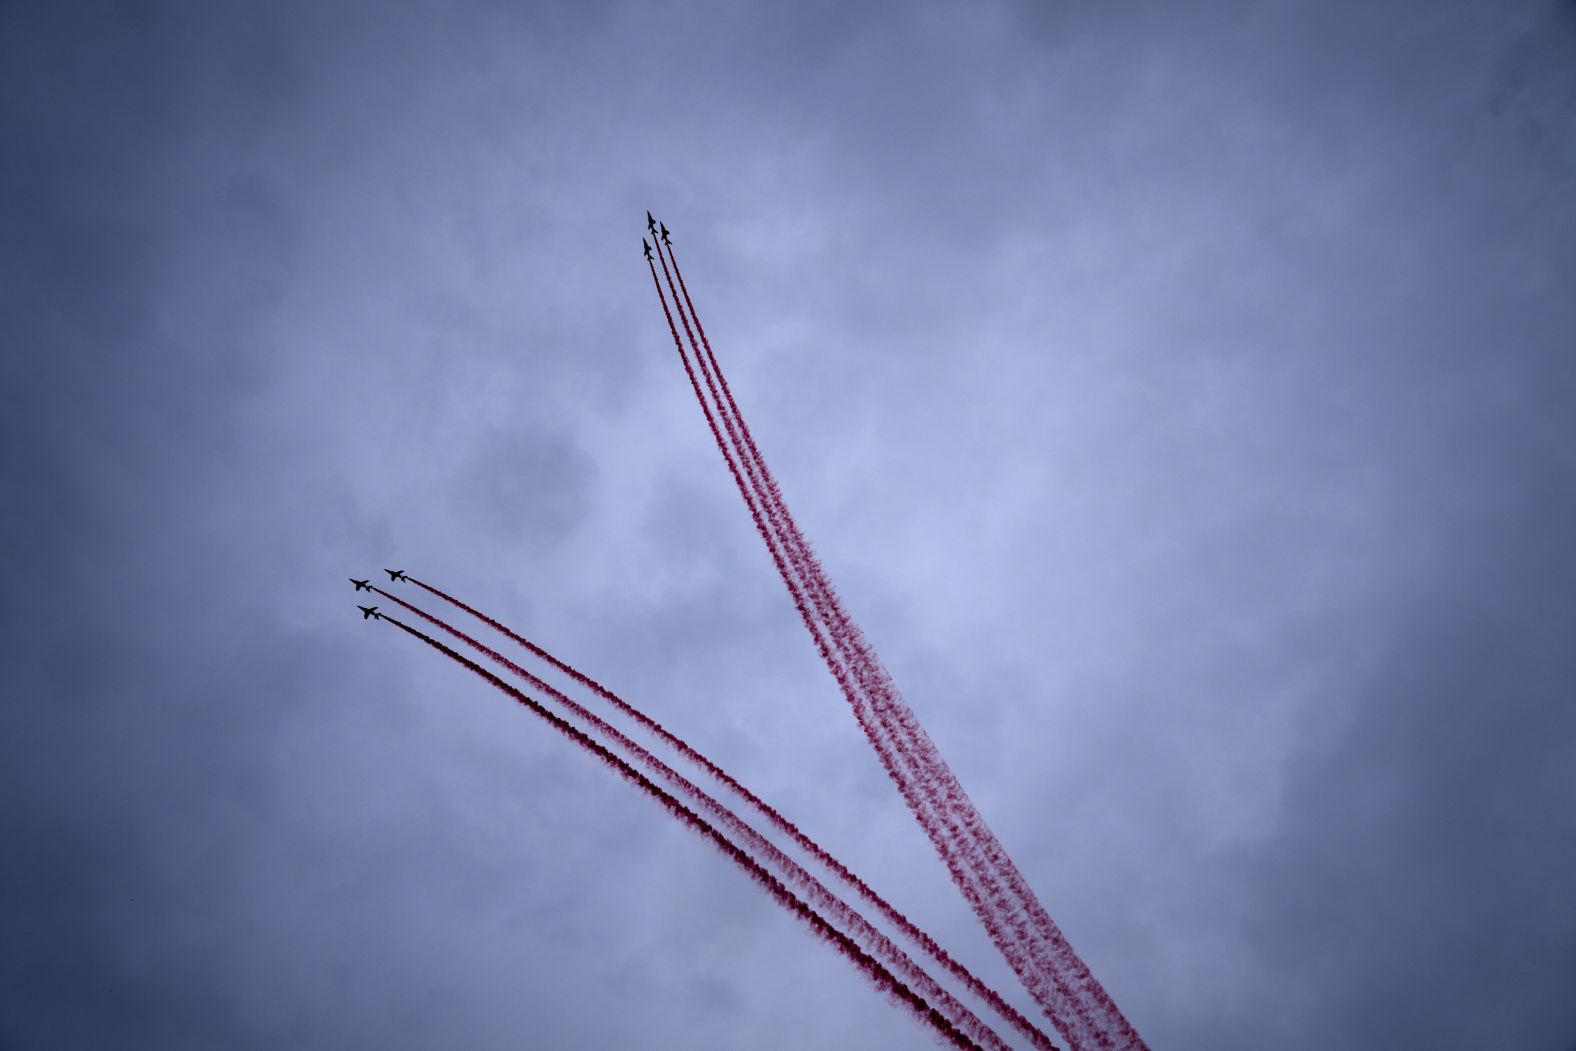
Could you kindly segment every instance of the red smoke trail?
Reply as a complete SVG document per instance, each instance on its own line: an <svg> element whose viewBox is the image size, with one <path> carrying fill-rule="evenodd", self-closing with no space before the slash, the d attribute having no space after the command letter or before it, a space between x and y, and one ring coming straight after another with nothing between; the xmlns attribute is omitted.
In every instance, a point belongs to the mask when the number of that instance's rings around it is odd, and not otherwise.
<svg viewBox="0 0 1576 1051"><path fill-rule="evenodd" d="M680 319L691 318L701 341L698 346L686 320L685 330L703 376L761 506L829 637L868 699L889 744L915 777L929 810L929 818L918 816L923 827L929 821L971 858L977 880L997 907L986 921L988 927L1004 915L1022 944L1030 935L1015 903L1006 895L989 866L982 861L979 846L957 830L951 800L942 800L935 775L914 753L914 727L893 728L907 709L859 628L844 613L832 585L796 523L739 410L705 333L671 249L657 249L676 306L681 288L685 305L679 309ZM673 274L678 276L680 289L674 289ZM668 272L668 261L672 261L673 275Z"/></svg>
<svg viewBox="0 0 1576 1051"><path fill-rule="evenodd" d="M1029 955L1033 948L1024 919L1004 891L981 850L956 826L951 800L942 798L936 778L920 764L904 736L893 731L891 696L871 674L869 661L857 659L846 630L828 613L821 593L828 584L811 555L807 571L804 551L797 551L762 487L718 392L682 307L678 314L716 407L723 417L758 499L786 556L794 565L822 625L844 664L834 664L809 619L805 623L833 674L843 686L857 721L963 894L1014 971L1044 1007L1049 1002L1052 1023L1067 1031L1066 1011L1058 1010L1068 999L1066 989L1044 990L1045 976ZM720 439L711 410L690 372L691 385L750 512L760 528L761 515L742 482L734 459ZM772 546L772 539L762 535L785 583L803 615L803 601ZM658 252L676 307L679 293L668 270L667 254ZM852 674L859 687L858 696L848 692L846 674ZM669 314L669 324L680 353L684 354ZM897 774L900 767L907 767L908 778ZM779 495L778 508L787 513Z"/></svg>
<svg viewBox="0 0 1576 1051"><path fill-rule="evenodd" d="M838 860L784 816L700 752L610 690L500 622L431 585L407 574L406 579L497 631L617 708L735 793L767 821L834 874L877 911L1041 1051L1057 1051L1050 1038L941 947L930 934L917 926ZM377 592L458 636L534 684L541 681L440 621L390 593L374 587ZM544 683L541 687L558 694Z"/></svg>
<svg viewBox="0 0 1576 1051"><path fill-rule="evenodd" d="M531 710L666 808L670 814L708 839L749 874L752 879L785 908L802 918L816 934L841 952L882 989L908 1007L915 1016L960 1048L980 1050L954 1024L863 950L854 941L790 891L781 882L712 825L589 736L480 665L428 635L385 614L380 618L435 648Z"/></svg>
<svg viewBox="0 0 1576 1051"><path fill-rule="evenodd" d="M648 263L671 333L694 392L714 438L769 553L818 650L842 690L878 758L926 833L966 899L980 918L1015 972L1022 977L1031 972L1020 943L1011 942L998 928L997 915L985 904L980 889L962 869L966 861L977 874L984 869L980 858L946 828L945 812L938 814L935 801L920 798L932 787L928 779L917 775L908 779L900 775L896 764L902 759L883 738L881 726L872 718L866 693L853 687L841 662L834 659L794 580L775 547L772 538L719 429L711 409L700 388L652 264ZM988 894L995 890L988 876L980 877Z"/></svg>
<svg viewBox="0 0 1576 1051"><path fill-rule="evenodd" d="M693 389L717 445L735 481L779 573L819 652L855 711L856 720L874 742L876 734L863 709L863 695L854 689L839 662L833 658L815 620L807 609L802 595L773 543L772 536L750 496L749 491L720 432L710 407L700 389L699 383L682 344L653 265L648 264L676 346ZM878 756L885 765L891 763L891 756L877 745ZM889 767L888 772L902 791L906 783ZM917 807L919 803L910 801L911 807Z"/></svg>
<svg viewBox="0 0 1576 1051"><path fill-rule="evenodd" d="M859 685L872 695L879 721L931 807L930 814L915 814L934 841L945 835L970 862L990 909L975 909L995 942L1056 1027L1078 1048L1115 1046L1110 1032L1137 1039L1123 1018L1101 988L1063 938L996 841L904 702L861 633L847 618L819 564L802 539L777 490L778 513L770 516L789 536L789 550L798 542L797 564L817 612L829 626ZM953 876L973 905L978 899L963 882L965 875L955 870ZM996 874L1004 872L1018 894L1015 901L1002 886ZM1092 1017L1096 1011L1107 1015L1101 1024ZM758 468L770 478L764 462ZM712 367L721 375L713 354ZM1128 1040L1123 1046L1143 1047ZM988 866L977 860L982 852ZM1015 939L1006 938L1008 926Z"/></svg>
<svg viewBox="0 0 1576 1051"><path fill-rule="evenodd" d="M906 778L899 773L897 764L908 757L883 737L884 721L872 718L867 692L854 689L841 662L834 659L793 578L784 563L717 426L712 410L701 390L675 326L653 264L649 265L676 347L711 432L774 563L822 657L843 690L857 721L880 760L951 874L955 882L1015 972L1028 984L1033 972L1023 950L1021 931L1016 943L1000 930L998 915L983 899L986 894L998 902L997 910L1007 910L982 858L948 827L948 818L935 796L933 783L919 771ZM963 869L965 863L975 871L973 880ZM685 329L693 345L694 338L685 319ZM1064 1027L1053 1014L1053 1024Z"/></svg>
<svg viewBox="0 0 1576 1051"><path fill-rule="evenodd" d="M952 801L941 797L937 780L914 755L908 738L893 729L892 694L872 672L872 664L861 637L836 607L829 613L825 595L830 586L795 525L729 393L726 407L711 372L721 373L684 285L687 311L678 304L679 293L667 264L672 253L658 245L658 256L688 341L712 399L708 404L690 374L693 389L746 503L759 528L762 511L788 562L792 564L827 636L838 652L845 671L827 661L835 677L851 674L859 687L859 697L848 696L857 720L958 885L995 942L1026 984L1036 981L1032 961L1024 949L1032 947L1025 919L1001 886L984 853L956 825ZM793 581L787 577L770 538L763 532L765 542L802 614L803 606ZM711 415L711 403L722 417L738 459L723 445ZM739 460L755 494L754 502L739 477ZM910 770L907 780L892 772L902 765ZM706 351L689 328L691 315ZM770 483L771 495L760 479L763 474ZM679 343L669 314L670 330ZM1065 1028L1054 1014L1053 1023Z"/></svg>
<svg viewBox="0 0 1576 1051"><path fill-rule="evenodd" d="M1066 940L987 825L892 682L860 630L846 614L821 566L795 523L739 409L707 339L674 256L673 265L689 316L694 319L708 362L695 347L703 372L715 373L728 406L712 387L719 410L739 428L728 427L742 454L755 465L751 480L764 479L768 511L804 580L812 600L834 637L850 645L856 655L851 667L862 686L872 687L883 725L907 751L918 752L916 776L938 788L970 843L963 846L983 851L990 864L1007 883L1017 907L991 895L998 905L1026 913L1033 933L1013 924L1033 955L1040 982L1014 967L1055 1024L1078 1049L1084 1047L1143 1049L1145 1044ZM992 929L993 938L1011 963L1013 955ZM941 829L925 828L934 841ZM1045 989L1043 979L1049 979L1055 989ZM923 827L927 820L916 810ZM981 914L990 930L991 919Z"/></svg>
<svg viewBox="0 0 1576 1051"><path fill-rule="evenodd" d="M901 790L907 785L916 786L924 808L910 807L943 859L958 855L967 860L970 874L948 864L954 879L995 942L1037 999L1052 1003L1051 1021L1063 1030L1069 1021L1063 1008L1071 993L1065 987L1042 989L1046 974L1033 966L1031 936L1021 909L1003 889L985 853L968 827L959 828L956 798L942 796L945 783L914 749L916 724L901 717L908 710L860 631L843 612L830 583L793 518L740 413L707 338L680 272L679 279L685 302L682 308L667 264L671 257L674 273L679 273L675 256L658 245L659 258L686 333L719 414L723 419L761 506L826 631L859 686L884 738L866 733L879 755L909 769L910 781L892 777ZM698 345L687 318L692 318L702 343ZM722 385L727 405L712 378L713 372Z"/></svg>
<svg viewBox="0 0 1576 1051"><path fill-rule="evenodd" d="M994 1031L948 992L854 908L833 894L824 884L742 820L738 815L640 745L557 689L495 651L432 614L380 588L371 589L456 638L547 695L650 772L686 796L720 824L755 857L773 863L795 887L811 899L810 904L836 920L846 932L851 929L864 946L891 965L893 970L925 1000L934 1003L973 1040L998 1051L1009 1051Z"/></svg>

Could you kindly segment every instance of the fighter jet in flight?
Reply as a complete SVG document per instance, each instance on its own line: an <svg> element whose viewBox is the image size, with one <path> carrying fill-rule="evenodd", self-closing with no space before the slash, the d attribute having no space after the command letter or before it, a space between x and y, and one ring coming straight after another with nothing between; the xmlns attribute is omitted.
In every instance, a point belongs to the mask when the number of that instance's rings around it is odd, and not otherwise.
<svg viewBox="0 0 1576 1051"><path fill-rule="evenodd" d="M665 225L659 223L661 240L664 246L671 246L671 242L669 239L669 232Z"/></svg>
<svg viewBox="0 0 1576 1051"><path fill-rule="evenodd" d="M652 260L652 247L644 238L643 240L644 259L648 261Z"/></svg>
<svg viewBox="0 0 1576 1051"><path fill-rule="evenodd" d="M371 590L370 585L370 581L365 579L361 580L354 578L348 578L355 586L354 590L358 591L363 590Z"/></svg>
<svg viewBox="0 0 1576 1051"><path fill-rule="evenodd" d="M647 211L648 231L655 236L657 224L649 210Z"/></svg>
<svg viewBox="0 0 1576 1051"><path fill-rule="evenodd" d="M409 579L406 575L403 570L396 571L385 568L385 572L389 574L391 582L405 580Z"/></svg>
<svg viewBox="0 0 1576 1051"><path fill-rule="evenodd" d="M369 619L381 619L382 615L377 612L378 606L367 607L358 605L358 609L362 611L364 620Z"/></svg>

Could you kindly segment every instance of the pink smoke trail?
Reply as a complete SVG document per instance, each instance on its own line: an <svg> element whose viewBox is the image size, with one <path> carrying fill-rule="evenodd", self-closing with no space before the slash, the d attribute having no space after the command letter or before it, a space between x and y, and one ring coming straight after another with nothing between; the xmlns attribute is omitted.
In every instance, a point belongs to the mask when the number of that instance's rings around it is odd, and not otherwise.
<svg viewBox="0 0 1576 1051"><path fill-rule="evenodd" d="M671 815L712 842L781 905L805 921L815 934L838 950L879 987L902 1002L921 1021L929 1025L956 1047L978 1050L978 1046L965 1035L954 1024L811 907L788 890L779 880L708 822L592 738L477 663L421 631L386 615L380 618L414 636L464 666L535 713L662 805Z"/></svg>
<svg viewBox="0 0 1576 1051"><path fill-rule="evenodd" d="M996 1033L854 909L732 811L633 740L545 681L434 615L380 588L371 589L454 637L544 693L592 728L606 742L610 742L648 771L684 795L720 825L756 859L763 859L776 867L799 892L809 898L811 905L832 918L845 931L851 931L862 946L884 962L925 1000L935 1005L972 1040L996 1051L1007 1051L1007 1046Z"/></svg>
<svg viewBox="0 0 1576 1051"><path fill-rule="evenodd" d="M1063 989L1045 990L1046 974L1035 968L1026 924L995 876L984 853L957 828L949 800L943 799L936 779L920 765L904 737L893 732L888 694L872 681L867 661L851 660L848 636L828 614L816 586L818 577L806 574L804 558L785 539L785 530L775 518L722 403L683 309L678 314L715 404L729 426L730 435L771 524L772 531L797 571L828 638L842 660L834 664L814 625L806 618L806 625L834 676L842 686L860 726L963 894L1010 965L1040 1002L1052 1004L1052 1023L1067 1031L1066 1011L1055 1011L1069 1001ZM738 465L718 433L711 409L690 372L691 385L759 531L763 517L740 478ZM803 617L803 597L787 574L770 538L763 530L763 539ZM658 255L677 307L678 297L665 253ZM859 688L856 696L847 690L847 675L851 675ZM670 331L679 343L669 314ZM907 767L907 778L895 771Z"/></svg>
<svg viewBox="0 0 1576 1051"><path fill-rule="evenodd" d="M955 805L942 794L943 783L916 758L909 737L894 729L890 683L875 676L858 631L828 609L824 594L830 587L779 496L774 501L760 479L762 475L774 484L743 422L729 393L730 412L712 377L712 369L721 372L696 315L695 325L705 346L705 355L689 325L694 306L683 286L689 312L678 303L680 293L667 266L671 253L658 246L658 256L688 341L712 399L708 404L691 374L691 384L744 499L759 528L763 516L788 562L792 565L828 639L841 658L842 669L833 664L818 639L817 644L835 676L851 675L859 688L859 698L849 697L857 719L887 770L908 768L908 778L891 775L960 889L1016 973L1032 990L1045 983L1046 975L1035 968L1027 921L999 882L986 854L957 825ZM723 444L710 414L714 404L726 427L737 458ZM1064 988L1044 992L1056 1006L1064 1005L1070 996ZM782 563L769 536L762 536L782 575ZM804 611L793 581L784 575L784 583ZM739 480L740 461L756 500ZM1052 1015L1053 1024L1065 1029L1064 1011Z"/></svg>
<svg viewBox="0 0 1576 1051"><path fill-rule="evenodd" d="M863 707L865 698L849 681L840 662L834 659L792 576L775 546L768 528L750 498L747 485L734 462L700 386L680 339L665 297L652 264L651 271L677 350L716 443L725 460L779 573L819 652L855 711L856 718L869 737L873 737L875 732ZM891 756L878 747L878 756L884 764L890 764ZM906 790L907 784L888 768L888 772L899 785L900 790ZM910 801L911 807L918 807L918 801Z"/></svg>
<svg viewBox="0 0 1576 1051"><path fill-rule="evenodd" d="M745 801L758 814L826 868L1014 1028L1040 1051L1057 1051L1050 1038L996 992L944 950L927 931L920 928L802 830L699 751L609 689L495 619L430 584L407 574L406 579L439 599L477 619L591 691L647 729ZM372 589L460 637L534 684L542 681L389 592L376 588ZM538 687L562 696L545 683Z"/></svg>
<svg viewBox="0 0 1576 1051"><path fill-rule="evenodd" d="M869 734L868 714L861 722L872 745L889 769L907 767L909 778L892 777L958 885L1004 956L1038 999L1051 1006L1052 1023L1065 1030L1080 1013L1068 990L1054 981L1046 988L1047 975L1031 956L1034 949L1024 913L1002 887L984 851L966 828L960 829L955 799L944 797L945 783L914 754L912 728L902 724L890 677L885 677L859 630L843 614L829 582L794 521L735 403L679 274L687 311L678 302L680 293L667 266L672 252L657 246L664 274L702 375L772 530L799 578L819 620L860 690L866 713L873 713L880 735ZM727 392L727 406L711 376L714 370ZM741 484L741 493L753 516L759 513ZM702 342L698 345L687 315L692 315ZM738 472L726 448L722 450L737 481ZM708 404L696 389L697 398L710 419ZM967 862L967 872L950 861L955 858ZM918 796L922 806L914 807L910 794ZM854 701L856 718L860 717L860 704Z"/></svg>
<svg viewBox="0 0 1576 1051"><path fill-rule="evenodd" d="M847 698L857 721L891 778L928 835L955 882L1017 974L1029 982L1034 972L1025 954L1021 934L1016 942L999 930L998 913L983 900L986 894L1000 897L983 859L947 827L947 814L937 809L932 782L918 774L905 778L898 773L898 765L905 757L890 746L878 721L872 719L866 692L851 685L841 661L834 659L793 578L780 555L721 434L686 354L653 265L649 264L675 344L707 423L774 563L822 657ZM965 869L965 864L976 872L973 879Z"/></svg>
<svg viewBox="0 0 1576 1051"><path fill-rule="evenodd" d="M1145 1044L1054 923L981 816L898 691L859 628L849 619L823 570L794 521L739 409L702 328L675 257L671 262L684 298L684 305L705 348L705 360L695 347L703 372L715 373L724 398L711 391L720 411L739 428L728 427L743 456L753 462L752 481L759 476L767 492L768 515L779 527L779 540L790 548L813 601L833 635L851 646L857 657L852 663L860 684L874 689L878 710L887 729L919 756L917 776L939 788L953 817L1004 880L1033 928L1029 943L1039 981L1019 972L1054 1023L1078 1051L1085 1047L1147 1049ZM993 938L1012 963L1012 955L992 931ZM1047 977L1053 988L1044 987Z"/></svg>
<svg viewBox="0 0 1576 1051"><path fill-rule="evenodd" d="M982 896L964 881L969 877L953 868L954 878L1003 954L1053 1022L1076 1047L1111 1047L1111 1039L1092 1022L1088 998L1079 998L1066 980L1067 965L1047 951L1040 931L1030 932L1024 907L1007 894L996 875L1003 869L1004 852L990 850L994 836L982 847L973 806L939 758L862 635L844 614L829 582L777 492L775 501L768 503L768 516L800 574L812 603L860 687L871 697L879 724L928 805L928 813L914 813L940 851L944 836L960 856L967 858ZM763 460L756 467L777 489ZM729 427L742 457L751 455ZM694 349L704 374L707 364L699 346ZM711 392L720 412L727 413L714 387ZM706 342L713 370L722 372ZM755 443L741 420L750 448ZM981 896L989 900L988 908L978 905ZM871 739L878 752L883 743Z"/></svg>

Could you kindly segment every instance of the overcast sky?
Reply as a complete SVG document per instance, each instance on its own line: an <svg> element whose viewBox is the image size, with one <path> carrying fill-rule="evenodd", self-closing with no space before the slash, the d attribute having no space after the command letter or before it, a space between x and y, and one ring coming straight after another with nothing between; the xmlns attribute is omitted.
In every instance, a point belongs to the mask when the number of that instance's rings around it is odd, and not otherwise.
<svg viewBox="0 0 1576 1051"><path fill-rule="evenodd" d="M758 789L994 982L1011 980L869 749L799 622L694 406L637 249L647 207L668 224L712 341L793 509L900 686L1052 915L1153 1048L1576 1049L1576 8L1570 1L1164 3L82 3L0 2L0 628L0 1048L922 1048L932 1038L693 834L482 682L355 611L347 578L400 566L492 611L643 706Z"/></svg>

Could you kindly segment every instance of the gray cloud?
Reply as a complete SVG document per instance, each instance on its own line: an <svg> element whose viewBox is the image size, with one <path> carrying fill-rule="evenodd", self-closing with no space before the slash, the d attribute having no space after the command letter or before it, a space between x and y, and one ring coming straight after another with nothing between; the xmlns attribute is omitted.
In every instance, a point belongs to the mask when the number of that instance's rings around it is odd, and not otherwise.
<svg viewBox="0 0 1576 1051"><path fill-rule="evenodd" d="M6 655L0 689L0 1045L23 1047L920 1046L929 1039L706 848L480 683L354 617L344 577L400 564L486 607L625 693L754 784L993 980L1008 980L820 669L694 410L632 244L643 208L668 220L712 338L795 510L911 701L1073 942L1155 1047L1572 1047L1572 694L1573 486L1571 5L1443 5L860 7L404 5L7 5L0 8L0 459Z"/></svg>

